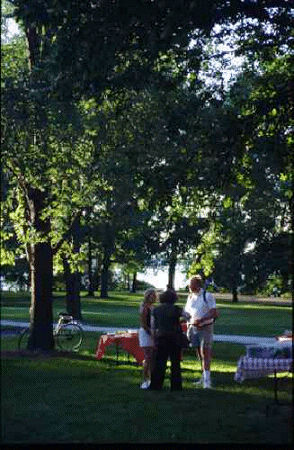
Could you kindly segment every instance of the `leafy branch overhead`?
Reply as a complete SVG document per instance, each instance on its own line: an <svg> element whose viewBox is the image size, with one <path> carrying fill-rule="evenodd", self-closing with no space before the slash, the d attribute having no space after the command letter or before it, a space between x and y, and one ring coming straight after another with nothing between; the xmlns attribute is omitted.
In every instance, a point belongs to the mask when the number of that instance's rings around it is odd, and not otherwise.
<svg viewBox="0 0 294 450"><path fill-rule="evenodd" d="M240 29L241 35L247 32L247 27L256 29L256 20L259 25L259 42L267 46L266 35L269 23L272 30L271 35L279 39L279 45L291 45L291 39L285 39L291 27L291 4L285 0L271 0L270 5L261 0L237 0L226 2L222 0L209 0L205 4L200 0L162 0L158 1L144 0L54 1L56 0L38 1L11 0L15 8L15 15L23 25L27 35L30 50L31 66L40 65L46 71L51 83L65 99L73 95L78 97L83 93L90 95L96 95L107 86L130 86L142 88L150 77L154 62L160 54L171 50L176 51L180 48L189 51L189 45L193 37L208 36L215 24L228 25L235 22L241 23ZM121 71L122 58L126 63Z"/></svg>

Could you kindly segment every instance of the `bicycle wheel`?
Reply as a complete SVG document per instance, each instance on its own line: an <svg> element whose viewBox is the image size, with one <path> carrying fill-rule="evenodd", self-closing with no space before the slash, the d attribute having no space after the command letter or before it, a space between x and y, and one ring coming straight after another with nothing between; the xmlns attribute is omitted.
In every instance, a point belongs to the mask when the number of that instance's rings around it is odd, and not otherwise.
<svg viewBox="0 0 294 450"><path fill-rule="evenodd" d="M21 350L26 350L27 348L29 336L29 328L27 328L23 331L22 331L19 337L18 342L18 349Z"/></svg>
<svg viewBox="0 0 294 450"><path fill-rule="evenodd" d="M61 326L57 333L56 338L58 346L61 350L70 351L77 351L82 343L83 337L83 333L82 329L78 324L72 323L68 323Z"/></svg>

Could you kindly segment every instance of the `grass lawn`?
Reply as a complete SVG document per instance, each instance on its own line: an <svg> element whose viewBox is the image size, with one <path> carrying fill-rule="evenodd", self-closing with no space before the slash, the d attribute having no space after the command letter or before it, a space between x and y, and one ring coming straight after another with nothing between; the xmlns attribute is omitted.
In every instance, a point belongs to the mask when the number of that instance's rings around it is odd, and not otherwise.
<svg viewBox="0 0 294 450"><path fill-rule="evenodd" d="M261 336L273 336L281 333L287 329L292 329L292 309L290 305L286 306L278 306L255 303L247 303L241 302L236 304L216 298L220 315L215 325L215 334L222 334L254 335ZM92 299L83 295L81 300L82 308L83 322L87 324L91 324L99 326L111 326L119 328L123 327L130 328L137 328L139 324L138 319L138 311L139 305L142 300L142 295L138 294L122 293L111 292L109 299L100 299L98 296ZM30 300L28 294L10 293L5 292L2 296L1 305L1 318L5 319L25 321L29 321L29 312ZM58 293L54 297L53 306L54 314L54 318L57 322L58 313L65 310L65 297ZM186 298L182 293L179 301L179 305L184 306Z"/></svg>
<svg viewBox="0 0 294 450"><path fill-rule="evenodd" d="M273 377L266 377L237 384L233 379L238 359L246 350L240 345L215 342L212 369L213 390L204 390L193 385L193 381L200 376L200 366L192 351L187 352L182 363L183 391L174 393L169 390L169 367L163 392L150 392L139 389L143 370L130 358L129 364L125 355L120 353L118 366L115 360L115 349L109 346L105 356L100 362L94 359L99 333L87 332L79 354L47 356L35 355L23 357L2 355L1 366L1 410L2 443L118 443L128 442L133 443L227 443L288 444L293 442L293 433L291 413L292 389L292 378L278 377L278 398L289 405L272 408L266 416L266 406L273 401ZM260 305L239 304L235 305L219 301L221 316L215 324L216 333L272 335L291 328L291 308ZM112 326L138 327L138 306L142 296L113 294L108 300L82 298L84 323ZM2 299L2 319L7 318L22 320L28 317L28 299L15 297ZM15 349L17 345L17 336L1 337L1 349ZM64 309L64 299L60 297L54 300L54 314Z"/></svg>
<svg viewBox="0 0 294 450"><path fill-rule="evenodd" d="M291 443L289 408L284 406L266 416L266 405L273 401L273 379L249 380L240 385L234 382L233 377L238 357L243 348L239 345L215 343L214 348L215 353L212 370L213 390L204 390L194 387L192 383L196 376L200 376L199 363L191 352L186 355L182 364L183 392L173 392L169 391L169 367L165 383L165 389L161 392L150 392L138 389L141 379L141 368L132 363L128 364L124 356L120 354L120 364L116 365L114 349L109 349L106 356L99 362L83 350L80 355L69 355L65 357L48 357L2 358L2 403L2 443L21 443L76 442L88 443L119 442L142 442L247 443ZM279 377L279 400L291 402L291 382ZM88 343L95 348L97 335L89 332Z"/></svg>

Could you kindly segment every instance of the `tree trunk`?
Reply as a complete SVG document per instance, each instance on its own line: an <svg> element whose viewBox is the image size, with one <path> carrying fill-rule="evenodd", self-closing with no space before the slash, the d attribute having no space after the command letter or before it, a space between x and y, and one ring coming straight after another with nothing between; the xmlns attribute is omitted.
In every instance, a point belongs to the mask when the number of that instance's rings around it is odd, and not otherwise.
<svg viewBox="0 0 294 450"><path fill-rule="evenodd" d="M32 241L27 245L30 270L31 292L30 323L30 330L28 342L28 349L33 350L49 351L54 349L53 326L52 294L53 282L53 250L49 235L51 228L50 218L43 219L42 214L44 210L47 191L26 186L27 206L26 213L30 225L36 233L36 236L32 236ZM40 42L36 28L34 26L26 30L29 54L30 71L35 66L39 56L39 46ZM35 143L36 136L33 133L33 139ZM39 242L34 242L34 238L40 240ZM31 80L33 85L34 80L32 75Z"/></svg>
<svg viewBox="0 0 294 450"><path fill-rule="evenodd" d="M289 264L289 270L288 270L290 278L292 279L291 288L290 287L292 294L292 305L294 301L294 276L293 278L294 270L293 252L294 251L290 252L290 256L288 266ZM291 219L292 231L294 228L294 199L293 194L292 196L289 200L290 212ZM292 238L292 245L293 243L293 236Z"/></svg>
<svg viewBox="0 0 294 450"><path fill-rule="evenodd" d="M238 295L237 288L234 286L232 290L232 301L233 303L237 303L238 301Z"/></svg>
<svg viewBox="0 0 294 450"><path fill-rule="evenodd" d="M92 255L92 242L90 234L90 230L89 228L88 241L88 275L89 279L88 294L89 297L94 297L94 288L93 271L92 264L93 260Z"/></svg>
<svg viewBox="0 0 294 450"><path fill-rule="evenodd" d="M66 290L66 311L73 316L76 320L82 320L81 308L80 295L80 274L77 272L71 273L69 264L65 257L63 258L63 262L65 274Z"/></svg>
<svg viewBox="0 0 294 450"><path fill-rule="evenodd" d="M130 291L130 276L128 272L125 276L125 279L127 290Z"/></svg>
<svg viewBox="0 0 294 450"><path fill-rule="evenodd" d="M108 290L109 270L111 257L113 253L113 248L112 246L104 249L104 254L102 263L101 276L101 293L100 297L103 298L108 298Z"/></svg>
<svg viewBox="0 0 294 450"><path fill-rule="evenodd" d="M231 277L231 283L232 297L232 301L233 303L237 303L238 301L238 297L237 284L236 277L237 276L233 275Z"/></svg>
<svg viewBox="0 0 294 450"><path fill-rule="evenodd" d="M175 252L173 252L169 261L168 277L168 281L167 288L170 289L174 289L175 273L177 261L177 256Z"/></svg>
<svg viewBox="0 0 294 450"><path fill-rule="evenodd" d="M101 292L100 297L103 298L108 298L108 277L109 273L110 259L112 252L106 249L104 255L102 266L101 275Z"/></svg>
<svg viewBox="0 0 294 450"><path fill-rule="evenodd" d="M29 256L30 268L31 290L30 325L30 335L28 341L28 349L33 350L49 351L54 349L53 328L52 292L53 278L53 253L51 243L48 237L50 229L50 222L49 218L44 220L40 217L43 211L46 193L36 189L30 189L28 194L30 211L29 212L31 222L37 232L44 236L44 242L35 243L29 244Z"/></svg>
<svg viewBox="0 0 294 450"><path fill-rule="evenodd" d="M131 292L134 293L136 292L137 288L137 272L134 272L133 274L132 285Z"/></svg>
<svg viewBox="0 0 294 450"><path fill-rule="evenodd" d="M99 289L101 274L101 255L97 252L94 261L95 259L95 265L92 277L93 287L94 291L96 291Z"/></svg>
<svg viewBox="0 0 294 450"><path fill-rule="evenodd" d="M108 298L108 286L109 270L111 257L114 252L115 248L115 235L114 226L108 223L105 223L104 235L103 242L103 248L104 252L103 256L101 274L101 291L100 298Z"/></svg>
<svg viewBox="0 0 294 450"><path fill-rule="evenodd" d="M71 314L74 318L78 320L82 320L81 307L80 295L81 283L81 274L76 270L72 273L68 262L64 257L65 270L66 276L66 292L67 312ZM72 228L73 246L73 252L78 254L80 250L80 218L78 215L74 220Z"/></svg>

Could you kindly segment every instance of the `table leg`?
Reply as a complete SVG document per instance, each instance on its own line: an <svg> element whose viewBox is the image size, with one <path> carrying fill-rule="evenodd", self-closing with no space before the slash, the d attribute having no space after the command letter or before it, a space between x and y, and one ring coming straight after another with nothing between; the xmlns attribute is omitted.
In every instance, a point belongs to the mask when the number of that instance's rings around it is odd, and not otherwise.
<svg viewBox="0 0 294 450"><path fill-rule="evenodd" d="M277 373L275 369L274 374L274 393L275 403L278 403L277 393L278 389Z"/></svg>
<svg viewBox="0 0 294 450"><path fill-rule="evenodd" d="M116 346L116 365L118 365L118 359L119 351L119 347L117 343L115 344Z"/></svg>
<svg viewBox="0 0 294 450"><path fill-rule="evenodd" d="M278 410L277 411L277 407L285 406L289 406L291 404L287 402L280 402L278 399L278 381L277 372L275 369L274 374L274 402L271 403L266 406L266 415L268 418L269 412L269 410L272 406L273 410L273 414L276 415Z"/></svg>

